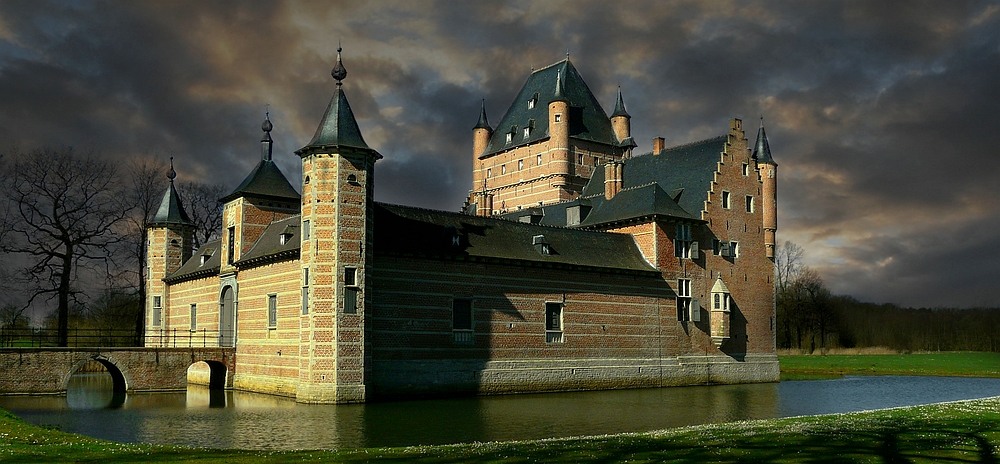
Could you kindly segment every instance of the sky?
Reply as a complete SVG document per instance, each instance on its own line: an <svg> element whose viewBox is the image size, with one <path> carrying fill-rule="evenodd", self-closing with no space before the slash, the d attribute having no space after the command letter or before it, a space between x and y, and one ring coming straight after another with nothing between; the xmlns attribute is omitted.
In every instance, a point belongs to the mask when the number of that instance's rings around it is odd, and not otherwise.
<svg viewBox="0 0 1000 464"><path fill-rule="evenodd" d="M650 151L653 137L665 137L668 147L726 134L729 118L743 118L751 142L762 115L778 170L779 242L791 241L805 249L804 263L818 271L832 292L868 301L919 307L1000 306L995 284L1000 268L1000 3L961 1L524 1L502 2L428 1L75 1L5 0L0 3L0 150L73 146L117 160L140 154L175 158L179 181L218 182L234 188L259 160L260 125L269 104L275 159L294 186L300 183L299 159L293 152L309 141L336 86L330 74L340 42L348 75L343 86L367 143L386 157L376 165L375 197L378 201L458 211L471 188L472 134L483 99L491 122L497 123L532 70L564 59L566 52L608 113L621 86L639 153Z"/></svg>

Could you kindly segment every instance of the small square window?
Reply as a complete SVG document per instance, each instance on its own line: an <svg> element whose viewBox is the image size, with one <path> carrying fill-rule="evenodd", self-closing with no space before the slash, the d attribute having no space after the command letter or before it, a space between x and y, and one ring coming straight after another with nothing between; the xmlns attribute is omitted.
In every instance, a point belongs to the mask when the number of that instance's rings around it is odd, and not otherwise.
<svg viewBox="0 0 1000 464"><path fill-rule="evenodd" d="M723 191L721 195L721 199L722 207L726 209L730 209L730 192L726 191Z"/></svg>
<svg viewBox="0 0 1000 464"><path fill-rule="evenodd" d="M357 268L351 267L345 267L345 279L344 277L345 286L357 286L356 274L357 276Z"/></svg>
<svg viewBox="0 0 1000 464"><path fill-rule="evenodd" d="M558 113L554 115L554 122L558 123L561 122L561 115L562 114Z"/></svg>

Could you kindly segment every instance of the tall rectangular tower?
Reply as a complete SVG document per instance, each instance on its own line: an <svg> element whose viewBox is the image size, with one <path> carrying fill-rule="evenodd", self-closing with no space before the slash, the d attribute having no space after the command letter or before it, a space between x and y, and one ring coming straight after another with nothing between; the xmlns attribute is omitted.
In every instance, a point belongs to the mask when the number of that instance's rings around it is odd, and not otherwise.
<svg viewBox="0 0 1000 464"><path fill-rule="evenodd" d="M343 91L341 81L346 75L338 52L338 62L332 74L337 80L337 90L312 141L296 152L302 159L302 244L301 248L302 286L301 347L297 401L311 403L340 403L363 402L366 398L366 340L369 300L366 285L371 258L374 162L382 157L365 143Z"/></svg>

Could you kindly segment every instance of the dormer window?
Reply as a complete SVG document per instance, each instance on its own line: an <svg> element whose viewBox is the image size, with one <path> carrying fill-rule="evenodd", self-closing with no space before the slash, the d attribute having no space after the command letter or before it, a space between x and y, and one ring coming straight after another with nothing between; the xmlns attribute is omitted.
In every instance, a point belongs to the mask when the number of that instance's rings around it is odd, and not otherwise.
<svg viewBox="0 0 1000 464"><path fill-rule="evenodd" d="M292 226L286 226L279 236L279 241L282 246L290 242L294 234Z"/></svg>
<svg viewBox="0 0 1000 464"><path fill-rule="evenodd" d="M506 143L510 143L512 142L513 132L511 132L506 134Z"/></svg>
<svg viewBox="0 0 1000 464"><path fill-rule="evenodd" d="M535 121L532 117L532 119L529 119L527 124L525 128L524 129L524 136L523 134L524 139L527 139L530 135L535 125Z"/></svg>
<svg viewBox="0 0 1000 464"><path fill-rule="evenodd" d="M536 93L528 100L527 105L527 109L534 109L537 103L539 94L537 93Z"/></svg>
<svg viewBox="0 0 1000 464"><path fill-rule="evenodd" d="M214 250L210 248L206 248L199 258L200 258L200 266L204 266L212 255L214 254Z"/></svg>
<svg viewBox="0 0 1000 464"><path fill-rule="evenodd" d="M544 256L547 256L551 254L551 249L544 235L537 235L532 237L532 243L538 253Z"/></svg>
<svg viewBox="0 0 1000 464"><path fill-rule="evenodd" d="M526 139L530 136L531 130L531 128L529 127L525 127L523 133L523 138Z"/></svg>

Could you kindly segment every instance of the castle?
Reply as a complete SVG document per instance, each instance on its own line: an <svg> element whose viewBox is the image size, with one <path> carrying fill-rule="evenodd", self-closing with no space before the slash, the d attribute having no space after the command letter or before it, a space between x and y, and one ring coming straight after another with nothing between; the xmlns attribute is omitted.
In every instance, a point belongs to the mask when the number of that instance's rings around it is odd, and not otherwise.
<svg viewBox="0 0 1000 464"><path fill-rule="evenodd" d="M272 162L271 122L264 120L260 162L224 202L222 237L191 252L192 225L171 182L149 228L146 346L175 345L178 330L206 343L235 347L234 388L288 396L305 403L344 403L413 396L507 393L778 381L779 373L775 349L773 261L776 225L776 169L762 124L753 147L749 147L740 119L733 119L722 136L672 148L655 138L652 153L636 154L621 90L609 118L568 58L532 73L494 131L484 108L473 130L473 185L462 213L378 203L373 200L375 164L383 156L366 144L341 86L346 74L338 48L335 92L312 140L296 152L302 162L301 194Z"/></svg>

